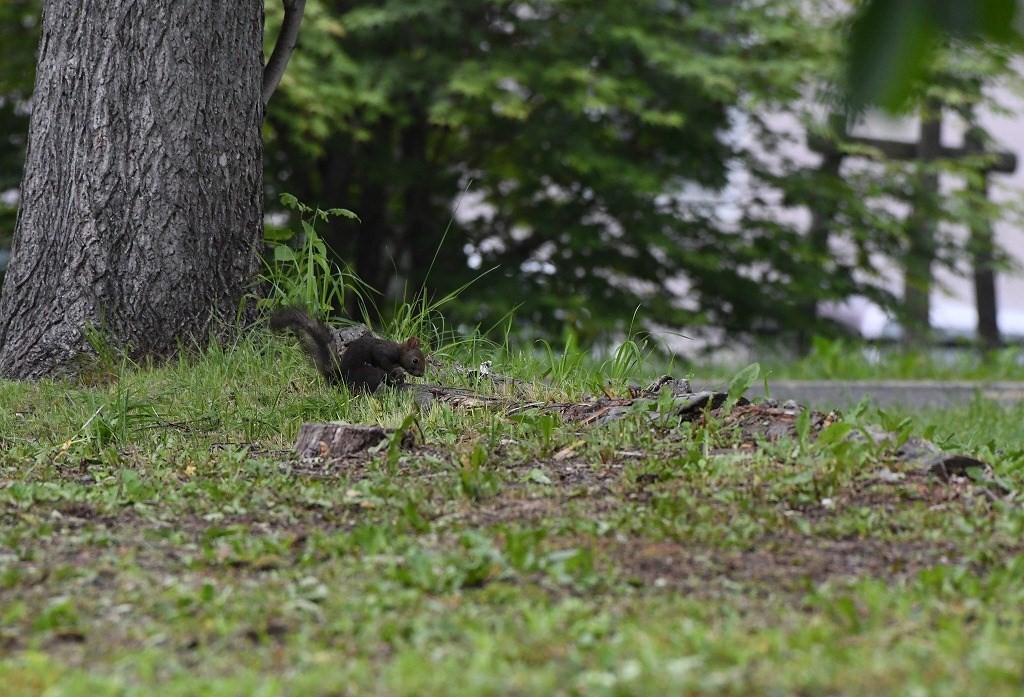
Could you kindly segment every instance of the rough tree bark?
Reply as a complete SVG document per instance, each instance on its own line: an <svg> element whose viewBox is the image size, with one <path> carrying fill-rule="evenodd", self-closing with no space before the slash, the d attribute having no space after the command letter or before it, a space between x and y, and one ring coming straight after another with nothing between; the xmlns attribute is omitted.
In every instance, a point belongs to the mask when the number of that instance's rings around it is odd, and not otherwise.
<svg viewBox="0 0 1024 697"><path fill-rule="evenodd" d="M87 347L82 331L93 326L134 354L161 355L173 352L187 337L205 338L218 315L233 316L256 268L262 218L262 0L147 0L46 0L44 11L20 211L0 306L0 375L28 379L56 373Z"/></svg>

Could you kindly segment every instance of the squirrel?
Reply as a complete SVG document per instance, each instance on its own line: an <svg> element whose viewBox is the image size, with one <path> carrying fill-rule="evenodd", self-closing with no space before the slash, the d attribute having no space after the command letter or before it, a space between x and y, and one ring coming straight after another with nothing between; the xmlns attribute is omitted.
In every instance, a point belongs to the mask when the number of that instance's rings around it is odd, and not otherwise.
<svg viewBox="0 0 1024 697"><path fill-rule="evenodd" d="M397 385L404 382L403 370L416 377L424 375L425 359L419 340L413 337L402 343L392 341L365 334L349 343L346 349L339 355L332 346L333 337L330 329L299 308L290 307L277 310L270 318L270 327L276 330L290 329L297 335L322 376L332 385L345 384L356 393L372 393L382 384Z"/></svg>

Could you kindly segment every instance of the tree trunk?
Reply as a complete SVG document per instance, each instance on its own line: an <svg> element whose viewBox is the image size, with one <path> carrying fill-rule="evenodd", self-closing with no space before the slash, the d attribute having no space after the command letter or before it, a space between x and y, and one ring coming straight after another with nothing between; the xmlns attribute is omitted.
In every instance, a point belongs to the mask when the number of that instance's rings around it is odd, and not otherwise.
<svg viewBox="0 0 1024 697"><path fill-rule="evenodd" d="M973 264L973 276L976 306L978 315L977 332L980 345L986 351L998 348L1003 344L997 318L997 301L995 277L995 247L993 226L986 213L977 211L971 218L968 248L971 252ZM974 125L966 132L964 145L966 150L975 153L984 153L984 141L981 130ZM979 199L987 200L989 195L988 186L988 173L986 170L977 180L973 180L967 184Z"/></svg>
<svg viewBox="0 0 1024 697"><path fill-rule="evenodd" d="M935 213L939 191L939 181L937 173L931 169L931 165L941 154L941 104L932 100L923 111L917 153L920 169L917 198L913 203L914 209L908 222L908 247L904 262L903 334L902 343L905 348L926 349L930 336L930 299L933 282L932 268L937 249Z"/></svg>
<svg viewBox="0 0 1024 697"><path fill-rule="evenodd" d="M420 288L432 259L425 242L437 240L434 231L445 224L443 214L431 211L429 188L422 183L433 175L428 153L429 119L425 109L418 107L411 109L413 121L403 129L401 138L402 156L407 165L407 178L403 183L404 220L398 233L400 237L397 247L401 254L397 261L398 276L395 290L406 287L414 294Z"/></svg>
<svg viewBox="0 0 1024 697"><path fill-rule="evenodd" d="M837 204L833 195L820 192L813 201L811 207L811 219L808 231L808 239L815 264L825 267L829 258L830 229L836 214ZM845 155L839 148L839 144L847 137L846 115L832 113L828 118L830 138L823 143L820 154L821 161L817 169L817 180L832 181L839 177ZM803 314L810 320L797 332L796 345L798 355L805 356L810 353L814 334L820 330L818 301L815 297L807 301L803 308Z"/></svg>
<svg viewBox="0 0 1024 697"><path fill-rule="evenodd" d="M20 212L0 306L0 374L14 378L34 378L60 372L70 359L88 349L82 331L93 327L134 355L166 355L193 338L202 342L216 317L233 316L255 272L262 221L262 1L176 0L47 0L44 10Z"/></svg>

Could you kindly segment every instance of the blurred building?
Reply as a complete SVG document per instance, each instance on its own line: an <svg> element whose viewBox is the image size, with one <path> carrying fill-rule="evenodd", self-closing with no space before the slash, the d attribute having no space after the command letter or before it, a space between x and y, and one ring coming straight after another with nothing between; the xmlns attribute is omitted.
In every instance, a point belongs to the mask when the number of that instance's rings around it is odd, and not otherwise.
<svg viewBox="0 0 1024 697"><path fill-rule="evenodd" d="M982 113L981 124L995 140L998 148L1015 153L1018 160L1018 170L1012 174L990 174L992 200L1024 210L1024 100L1007 90L1001 90L995 98L1009 109L1009 114ZM997 241L1012 257L1017 268L998 272L996 277L997 291L998 323L1004 339L1024 342L1024 218L1010 214L1011 220L998 222L995 227ZM965 266L959 275L945 269L936 269L930 317L931 325L941 337L956 339L975 337L977 316L970 268ZM845 303L823 307L823 313L841 322L867 339L896 339L899 335L899 326L879 308L863 299L854 298ZM854 134L911 142L917 139L919 124L917 118L895 119L872 113L854 128ZM950 147L961 147L966 125L953 115L947 113L943 120L942 143ZM967 236L967 230L954 230L953 234ZM899 280L897 271L892 269L894 283Z"/></svg>

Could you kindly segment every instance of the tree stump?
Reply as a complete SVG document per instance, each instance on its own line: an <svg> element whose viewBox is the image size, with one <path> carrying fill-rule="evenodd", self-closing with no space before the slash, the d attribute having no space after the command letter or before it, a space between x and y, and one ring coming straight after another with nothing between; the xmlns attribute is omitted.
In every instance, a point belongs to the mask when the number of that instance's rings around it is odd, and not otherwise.
<svg viewBox="0 0 1024 697"><path fill-rule="evenodd" d="M315 458L336 459L350 457L380 446L383 441L389 441L394 433L378 425L367 426L338 423L304 423L300 430L296 444L296 450L303 459ZM401 439L401 448L411 447L413 440L413 433L405 432Z"/></svg>

